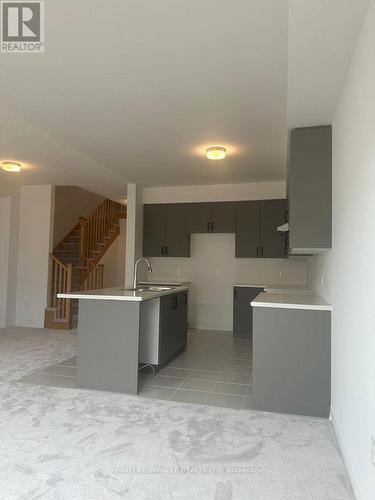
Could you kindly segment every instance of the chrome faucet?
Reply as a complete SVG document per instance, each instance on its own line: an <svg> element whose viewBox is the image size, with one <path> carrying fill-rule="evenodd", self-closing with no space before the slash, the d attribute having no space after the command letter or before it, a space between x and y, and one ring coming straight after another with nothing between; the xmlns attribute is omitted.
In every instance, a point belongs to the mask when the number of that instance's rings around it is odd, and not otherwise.
<svg viewBox="0 0 375 500"><path fill-rule="evenodd" d="M152 272L152 268L151 264L148 259L142 258L140 259L138 259L135 263L134 270L133 289L135 290L137 287L137 279L138 267L139 263L143 261L144 262L146 263L148 268L148 272Z"/></svg>

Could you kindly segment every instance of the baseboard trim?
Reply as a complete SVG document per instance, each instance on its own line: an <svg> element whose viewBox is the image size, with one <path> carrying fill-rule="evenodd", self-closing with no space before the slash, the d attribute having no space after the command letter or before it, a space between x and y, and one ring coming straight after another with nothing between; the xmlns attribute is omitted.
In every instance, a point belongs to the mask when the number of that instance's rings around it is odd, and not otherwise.
<svg viewBox="0 0 375 500"><path fill-rule="evenodd" d="M363 500L363 495L360 486L350 466L350 462L347 454L343 444L343 440L341 432L336 422L332 408L331 409L329 418L332 424L334 431L340 450L343 460L345 466L348 474L353 491L356 500Z"/></svg>

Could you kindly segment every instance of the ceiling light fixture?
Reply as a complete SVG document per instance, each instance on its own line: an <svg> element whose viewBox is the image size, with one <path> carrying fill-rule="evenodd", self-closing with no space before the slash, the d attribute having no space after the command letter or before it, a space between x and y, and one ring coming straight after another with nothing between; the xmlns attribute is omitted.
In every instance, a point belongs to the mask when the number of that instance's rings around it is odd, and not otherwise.
<svg viewBox="0 0 375 500"><path fill-rule="evenodd" d="M21 170L21 164L17 162L13 161L3 161L1 162L2 166L2 169L7 172L20 172Z"/></svg>
<svg viewBox="0 0 375 500"><path fill-rule="evenodd" d="M226 154L226 150L224 147L216 146L212 146L214 147L209 147L207 150L207 158L211 160L220 160L225 158Z"/></svg>

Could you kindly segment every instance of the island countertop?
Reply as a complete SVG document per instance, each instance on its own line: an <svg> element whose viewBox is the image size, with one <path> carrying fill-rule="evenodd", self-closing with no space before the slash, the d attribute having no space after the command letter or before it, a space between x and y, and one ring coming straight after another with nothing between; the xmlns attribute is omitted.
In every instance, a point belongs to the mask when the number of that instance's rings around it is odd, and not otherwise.
<svg viewBox="0 0 375 500"><path fill-rule="evenodd" d="M265 292L272 293L276 292L277 293L306 293L310 294L311 292L307 286L307 285L296 284L268 283L269 284L261 283L255 283L244 282L240 283L236 283L233 285L234 287L249 288L263 288Z"/></svg>
<svg viewBox="0 0 375 500"><path fill-rule="evenodd" d="M74 292L57 294L58 298L97 300L129 301L143 301L152 299L171 294L189 290L187 286L174 286L169 289L160 291L154 290L146 290L142 291L138 290L133 291L125 288L109 288L78 292Z"/></svg>
<svg viewBox="0 0 375 500"><path fill-rule="evenodd" d="M281 308L290 309L297 309L329 311L332 311L332 306L326 302L323 298L310 291L308 293L304 292L300 293L292 293L288 292L284 293L264 293L266 292L261 293L251 302L251 306L256 307Z"/></svg>

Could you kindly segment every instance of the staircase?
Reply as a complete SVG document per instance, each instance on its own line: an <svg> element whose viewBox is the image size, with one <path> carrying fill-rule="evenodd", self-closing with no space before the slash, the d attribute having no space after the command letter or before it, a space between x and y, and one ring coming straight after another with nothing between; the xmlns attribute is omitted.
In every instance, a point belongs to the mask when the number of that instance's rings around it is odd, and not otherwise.
<svg viewBox="0 0 375 500"><path fill-rule="evenodd" d="M44 328L67 329L76 328L78 316L78 300L72 299L58 299L56 294L74 291L82 291L103 288L103 282L104 266L98 263L119 234L119 220L126 217L126 207L111 200L106 200L87 218L80 218L78 223L56 246L51 256L50 279L50 301L45 313Z"/></svg>

